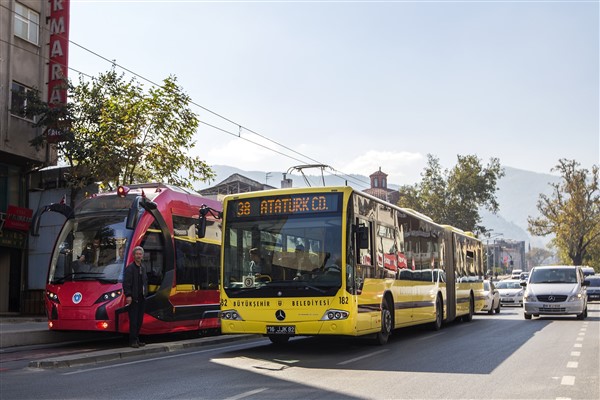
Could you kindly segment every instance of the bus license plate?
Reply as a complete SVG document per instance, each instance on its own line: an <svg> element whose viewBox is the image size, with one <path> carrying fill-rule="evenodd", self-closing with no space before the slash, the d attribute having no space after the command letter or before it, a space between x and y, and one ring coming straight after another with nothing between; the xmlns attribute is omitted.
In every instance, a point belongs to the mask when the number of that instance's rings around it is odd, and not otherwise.
<svg viewBox="0 0 600 400"><path fill-rule="evenodd" d="M267 328L267 334L278 335L294 335L295 333L295 326L276 326L268 325Z"/></svg>

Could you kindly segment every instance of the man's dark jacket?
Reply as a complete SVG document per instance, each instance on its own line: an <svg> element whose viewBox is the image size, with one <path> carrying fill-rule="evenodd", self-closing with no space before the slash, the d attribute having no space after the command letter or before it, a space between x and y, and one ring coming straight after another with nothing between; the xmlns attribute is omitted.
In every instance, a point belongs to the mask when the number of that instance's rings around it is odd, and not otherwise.
<svg viewBox="0 0 600 400"><path fill-rule="evenodd" d="M126 297L132 297L133 302L144 298L145 294L147 294L148 285L146 271L143 264L139 267L133 262L125 267L123 282L123 289Z"/></svg>

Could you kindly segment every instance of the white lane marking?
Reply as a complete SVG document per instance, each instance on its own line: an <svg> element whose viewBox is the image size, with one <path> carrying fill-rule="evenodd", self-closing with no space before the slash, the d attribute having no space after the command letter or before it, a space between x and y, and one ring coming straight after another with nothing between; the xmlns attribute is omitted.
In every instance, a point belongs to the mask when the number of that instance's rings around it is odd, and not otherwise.
<svg viewBox="0 0 600 400"><path fill-rule="evenodd" d="M70 375L91 372L99 370L122 367L125 366L143 363L152 362L160 360L179 357L198 354L218 351L239 348L243 347L249 343L244 344L234 345L202 350L187 353L183 353L164 356L134 361L105 366L63 373L62 375Z"/></svg>
<svg viewBox="0 0 600 400"><path fill-rule="evenodd" d="M561 381L561 385L574 385L575 381L575 377L573 376L563 376Z"/></svg>
<svg viewBox="0 0 600 400"><path fill-rule="evenodd" d="M578 368L578 362L576 361L571 361L567 363L567 368Z"/></svg>
<svg viewBox="0 0 600 400"><path fill-rule="evenodd" d="M580 332L579 334L578 332L578 336L585 336L585 332Z"/></svg>
<svg viewBox="0 0 600 400"><path fill-rule="evenodd" d="M577 348L581 348L582 346L582 344L577 343L573 345L575 346L573 347Z"/></svg>
<svg viewBox="0 0 600 400"><path fill-rule="evenodd" d="M584 327L580 329L580 331L585 332L588 330L586 329L588 328Z"/></svg>
<svg viewBox="0 0 600 400"><path fill-rule="evenodd" d="M336 365L343 365L347 364L364 359L365 358L371 357L381 353L389 351L388 349L385 349L381 350L371 353L358 357L341 362Z"/></svg>
<svg viewBox="0 0 600 400"><path fill-rule="evenodd" d="M576 340L578 341L582 341L585 339L582 337L577 337Z"/></svg>
<svg viewBox="0 0 600 400"><path fill-rule="evenodd" d="M577 357L581 355L581 352L577 351L572 351L571 354L571 356L575 356Z"/></svg>
<svg viewBox="0 0 600 400"><path fill-rule="evenodd" d="M571 398L562 397L558 397L554 400L571 400Z"/></svg>
<svg viewBox="0 0 600 400"><path fill-rule="evenodd" d="M226 398L225 400L236 400L251 396L267 390L267 388L261 388L239 394L238 395L231 397Z"/></svg>

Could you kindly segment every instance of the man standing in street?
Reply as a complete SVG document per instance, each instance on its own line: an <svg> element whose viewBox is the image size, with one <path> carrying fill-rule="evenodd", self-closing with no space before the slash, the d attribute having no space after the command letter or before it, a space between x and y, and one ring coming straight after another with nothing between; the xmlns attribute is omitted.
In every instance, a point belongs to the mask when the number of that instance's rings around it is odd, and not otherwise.
<svg viewBox="0 0 600 400"><path fill-rule="evenodd" d="M142 263L144 252L142 246L136 246L133 250L134 261L125 267L123 282L123 289L128 309L130 326L129 341L131 347L136 348L141 346L145 346L145 343L139 341L139 333L143 320L145 299L148 289L146 270Z"/></svg>

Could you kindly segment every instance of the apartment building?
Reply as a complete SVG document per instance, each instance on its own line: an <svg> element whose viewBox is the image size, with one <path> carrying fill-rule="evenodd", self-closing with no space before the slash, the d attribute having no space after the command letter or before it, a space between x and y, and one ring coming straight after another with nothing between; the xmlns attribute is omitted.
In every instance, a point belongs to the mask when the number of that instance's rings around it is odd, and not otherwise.
<svg viewBox="0 0 600 400"><path fill-rule="evenodd" d="M52 86L52 82L66 77L68 46L68 0L1 0L0 5L0 313L12 312L27 313L29 298L28 276L30 272L28 262L28 231L34 209L29 200L32 178L40 168L56 164L56 150L47 144L38 149L30 145L31 140L46 133L45 129L32 127L35 121L25 115L28 92L38 90L43 101L51 99L48 93L53 93L56 101L66 101L66 91L60 92ZM57 60L61 60L57 67Z"/></svg>

